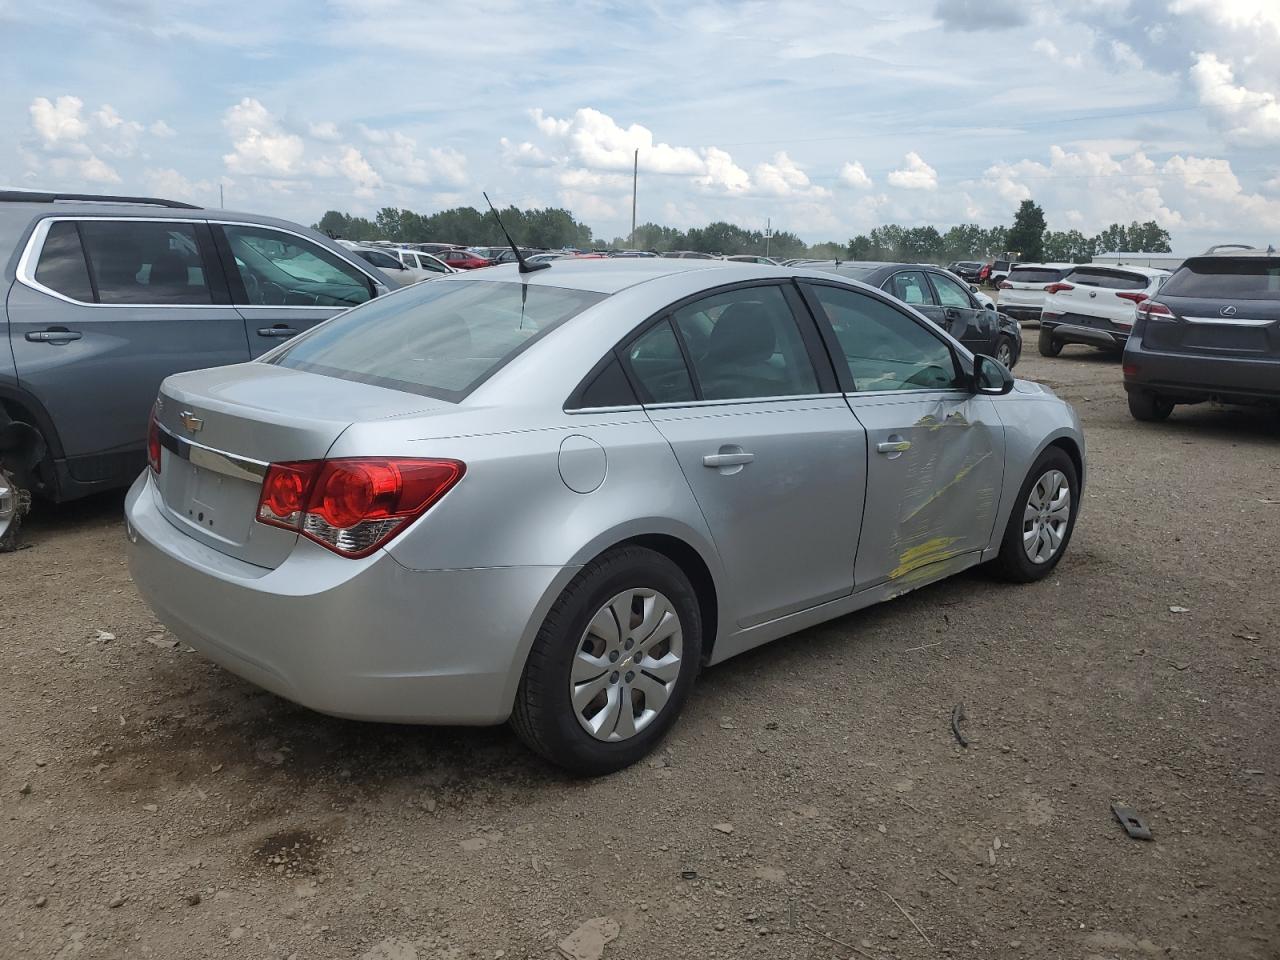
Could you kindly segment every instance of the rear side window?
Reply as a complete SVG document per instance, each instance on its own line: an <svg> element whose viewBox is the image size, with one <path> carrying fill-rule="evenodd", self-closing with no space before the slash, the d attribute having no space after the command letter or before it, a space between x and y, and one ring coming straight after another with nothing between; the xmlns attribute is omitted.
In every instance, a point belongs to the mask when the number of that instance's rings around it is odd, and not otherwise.
<svg viewBox="0 0 1280 960"><path fill-rule="evenodd" d="M627 352L627 360L645 395L642 400L649 403L669 403L690 402L696 399L693 384L678 341L669 321L664 320L633 341Z"/></svg>
<svg viewBox="0 0 1280 960"><path fill-rule="evenodd" d="M221 227L228 242L244 289L243 294L236 292L236 301L255 306L352 306L371 300L373 291L368 277L336 254L302 238L266 227L225 224Z"/></svg>
<svg viewBox="0 0 1280 960"><path fill-rule="evenodd" d="M59 232L60 242L70 245L70 230L79 229L97 302L104 304L181 305L208 305L213 302L194 224L136 220L85 220L54 225L71 229ZM76 298L94 301L94 296Z"/></svg>
<svg viewBox="0 0 1280 960"><path fill-rule="evenodd" d="M1194 298L1256 300L1280 300L1280 259L1242 258L1191 259L1172 275L1164 285L1161 293L1171 296Z"/></svg>
<svg viewBox="0 0 1280 960"><path fill-rule="evenodd" d="M1106 289L1123 290L1143 290L1151 283L1146 275L1122 271L1101 270L1087 267L1077 267L1069 273L1066 279L1073 283Z"/></svg>
<svg viewBox="0 0 1280 960"><path fill-rule="evenodd" d="M601 294L542 285L476 280L440 281L413 285L388 298L376 300L301 335L266 361L281 366L416 393L456 402L513 359L534 340L606 297Z"/></svg>
<svg viewBox="0 0 1280 960"><path fill-rule="evenodd" d="M1008 279L1014 283L1046 284L1056 282L1062 279L1066 271L1061 269L1038 267L1014 267Z"/></svg>
<svg viewBox="0 0 1280 960"><path fill-rule="evenodd" d="M35 272L35 278L40 284L75 300L90 303L95 301L89 277L88 269L76 224L67 220L51 224L45 240Z"/></svg>

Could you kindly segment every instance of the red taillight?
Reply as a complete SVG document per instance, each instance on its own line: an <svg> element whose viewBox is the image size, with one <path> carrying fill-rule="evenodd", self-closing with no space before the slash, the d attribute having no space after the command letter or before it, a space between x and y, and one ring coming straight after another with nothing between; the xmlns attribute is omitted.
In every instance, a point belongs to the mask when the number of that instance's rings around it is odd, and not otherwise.
<svg viewBox="0 0 1280 960"><path fill-rule="evenodd" d="M1139 319L1145 319L1153 316L1168 317L1174 317L1172 310L1163 304L1149 300L1139 303L1136 313Z"/></svg>
<svg viewBox="0 0 1280 960"><path fill-rule="evenodd" d="M1012 289L1013 285L1010 281L1004 280L999 283L999 289Z"/></svg>
<svg viewBox="0 0 1280 960"><path fill-rule="evenodd" d="M161 444L159 427L156 417L156 411L154 405L149 415L147 439L147 454L149 467L157 476L161 471Z"/></svg>
<svg viewBox="0 0 1280 960"><path fill-rule="evenodd" d="M1148 295L1144 292L1132 291L1115 291L1115 295L1119 298L1127 300L1138 304L1148 299Z"/></svg>
<svg viewBox="0 0 1280 960"><path fill-rule="evenodd" d="M1137 377L1139 370L1138 366L1133 364L1124 364L1122 370L1124 378L1129 379Z"/></svg>
<svg viewBox="0 0 1280 960"><path fill-rule="evenodd" d="M345 557L364 557L381 547L434 504L462 477L466 466L459 461L409 458L354 458L323 461L309 461L271 464L264 480L256 519L264 523L294 530Z"/></svg>
<svg viewBox="0 0 1280 960"><path fill-rule="evenodd" d="M1074 285L1069 283L1059 282L1055 282L1044 287L1044 291L1049 294L1053 294L1074 289Z"/></svg>

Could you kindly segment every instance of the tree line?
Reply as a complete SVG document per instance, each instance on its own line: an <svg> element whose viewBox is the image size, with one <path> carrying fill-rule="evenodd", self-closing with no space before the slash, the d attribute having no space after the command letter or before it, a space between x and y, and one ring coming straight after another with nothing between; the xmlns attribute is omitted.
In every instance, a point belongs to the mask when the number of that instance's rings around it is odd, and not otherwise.
<svg viewBox="0 0 1280 960"><path fill-rule="evenodd" d="M1019 206L1011 226L954 225L944 232L933 226L882 225L842 243L835 241L807 244L791 231L774 231L767 239L763 232L720 221L685 230L648 222L638 226L633 238L615 237L610 243L594 237L591 229L565 208L521 209L511 206L500 213L515 242L523 246L550 249L638 249L662 252L685 250L726 255L767 253L780 259L796 257L946 263L962 260L981 260L1011 254L1026 262L1088 262L1094 255L1109 252L1170 252L1170 234L1154 221L1112 224L1093 237L1076 230L1048 230L1042 208L1028 199ZM357 241L383 239L405 242L448 242L476 246L498 246L506 242L491 213L470 207L459 207L425 215L410 210L388 207L380 209L373 220L330 210L313 227L329 235Z"/></svg>

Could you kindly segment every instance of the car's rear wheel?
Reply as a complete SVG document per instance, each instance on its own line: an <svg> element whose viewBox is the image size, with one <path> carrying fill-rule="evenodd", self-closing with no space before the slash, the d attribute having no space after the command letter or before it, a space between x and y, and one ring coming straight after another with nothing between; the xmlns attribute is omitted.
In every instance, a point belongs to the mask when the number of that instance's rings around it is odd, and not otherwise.
<svg viewBox="0 0 1280 960"><path fill-rule="evenodd" d="M1038 347L1040 355L1047 357L1057 357L1061 352L1063 347L1063 343L1055 338L1049 328L1041 327L1038 338Z"/></svg>
<svg viewBox="0 0 1280 960"><path fill-rule="evenodd" d="M1134 419L1141 421L1161 421L1168 418L1173 411L1174 403L1153 393L1134 390L1127 393L1129 410Z"/></svg>
<svg viewBox="0 0 1280 960"><path fill-rule="evenodd" d="M1075 465L1065 451L1058 447L1050 447L1041 454L1028 473L1012 509L999 552L992 565L994 571L1005 579L1017 582L1031 582L1047 576L1059 563L1069 544L1079 506L1079 480Z"/></svg>
<svg viewBox="0 0 1280 960"><path fill-rule="evenodd" d="M21 524L23 518L30 508L30 493L18 485L14 478L7 470L0 468L0 553L9 552L17 549Z"/></svg>
<svg viewBox="0 0 1280 960"><path fill-rule="evenodd" d="M662 554L640 547L625 547L610 551L586 566L565 589L547 616L532 646L516 697L511 724L522 740L539 755L579 775L601 775L629 766L650 752L676 720L696 675L701 657L701 618L695 590L678 566Z"/></svg>
<svg viewBox="0 0 1280 960"><path fill-rule="evenodd" d="M999 340L996 350L995 359L1008 369L1012 370L1014 363L1014 352L1012 340L1008 337L1002 337Z"/></svg>

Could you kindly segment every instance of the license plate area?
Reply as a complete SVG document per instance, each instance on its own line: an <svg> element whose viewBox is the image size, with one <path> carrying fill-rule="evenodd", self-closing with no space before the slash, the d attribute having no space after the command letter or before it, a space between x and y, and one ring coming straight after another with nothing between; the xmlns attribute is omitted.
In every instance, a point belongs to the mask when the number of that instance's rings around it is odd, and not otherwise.
<svg viewBox="0 0 1280 960"><path fill-rule="evenodd" d="M167 457L158 481L165 506L171 518L190 533L204 539L229 544L242 544L248 539L260 492L260 484L217 472L177 457Z"/></svg>

